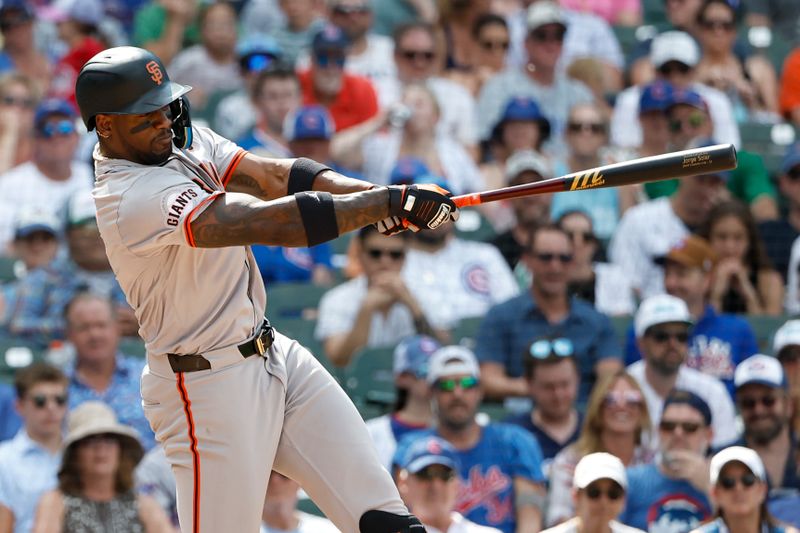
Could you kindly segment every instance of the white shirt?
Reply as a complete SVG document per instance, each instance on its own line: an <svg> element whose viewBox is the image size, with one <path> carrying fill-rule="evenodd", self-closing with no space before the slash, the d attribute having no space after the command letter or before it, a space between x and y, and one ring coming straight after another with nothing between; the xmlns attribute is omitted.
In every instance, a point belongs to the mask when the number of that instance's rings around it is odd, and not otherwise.
<svg viewBox="0 0 800 533"><path fill-rule="evenodd" d="M220 102L215 113L213 124L215 131L225 138L232 140L237 141L248 133L249 129L255 125L258 113L246 91L242 90L229 95L223 98Z"/></svg>
<svg viewBox="0 0 800 533"><path fill-rule="evenodd" d="M223 64L217 62L209 55L205 47L199 44L185 49L178 53L169 66L170 78L176 82L189 85L204 92L207 97L218 91L231 91L241 88L242 82L240 68L237 61L233 60Z"/></svg>
<svg viewBox="0 0 800 533"><path fill-rule="evenodd" d="M260 529L260 533L339 533L339 531L328 519L321 517L298 511L297 516L299 520L298 527L293 530L282 530L271 528L263 523Z"/></svg>
<svg viewBox="0 0 800 533"><path fill-rule="evenodd" d="M46 177L32 161L21 164L0 175L0 246L4 249L13 239L16 221L21 211L31 209L50 213L55 216L59 215L68 198L76 191L91 191L94 179L90 165L74 160L70 163L71 174L68 180L56 181Z"/></svg>
<svg viewBox="0 0 800 533"><path fill-rule="evenodd" d="M542 533L578 533L579 518L575 517L554 527L542 531ZM614 520L609 522L609 526L612 533L643 533L642 530L628 526Z"/></svg>
<svg viewBox="0 0 800 533"><path fill-rule="evenodd" d="M427 524L424 524L427 532L430 533L500 533L500 530L490 527L479 525L465 518L455 511L451 513L451 525L446 531L442 531Z"/></svg>
<svg viewBox="0 0 800 533"><path fill-rule="evenodd" d="M618 93L610 124L611 143L616 146L636 148L640 146L642 142L641 125L639 121L639 102L642 88L638 86L632 86ZM714 128L713 133L714 140L720 143L731 143L738 147L742 146L738 126L734 117L733 108L728 97L722 92L716 89L700 83L692 83L691 89L698 93L707 103Z"/></svg>
<svg viewBox="0 0 800 533"><path fill-rule="evenodd" d="M352 328L367 292L367 279L363 275L338 285L324 294L320 302L315 337L320 340L325 340L333 336L349 332ZM388 347L393 346L406 337L416 333L411 312L406 306L398 303L391 306L386 314L378 312L373 313L371 319L367 347Z"/></svg>
<svg viewBox="0 0 800 533"><path fill-rule="evenodd" d="M408 252L404 269L405 279L413 279L414 294L433 326L451 328L461 319L482 316L494 305L518 295L519 288L511 271L499 251L493 245L451 237L446 245L439 251L431 253L413 249Z"/></svg>
<svg viewBox="0 0 800 533"><path fill-rule="evenodd" d="M387 414L366 421L366 426L378 455L381 464L389 471L391 471L392 460L397 447L397 443L391 428L391 415Z"/></svg>
<svg viewBox="0 0 800 533"><path fill-rule="evenodd" d="M729 444L738 438L735 409L728 390L720 380L681 364L675 384L675 388L689 391L701 397L709 406L712 417L711 426L713 431L712 446L716 448ZM627 371L638 382L646 400L650 417L654 428L653 435L657 435L657 428L662 414L664 399L654 390L645 377L645 360L640 360L627 367Z"/></svg>
<svg viewBox="0 0 800 533"><path fill-rule="evenodd" d="M611 262L620 266L625 274L632 282L633 286L641 291L640 298L644 298L664 292L663 277L663 268L654 263L655 259L666 254L672 247L689 234L689 230L680 218L675 213L667 196L639 204L626 211L619 223L609 245L608 251Z"/></svg>
<svg viewBox="0 0 800 533"><path fill-rule="evenodd" d="M800 273L797 272L800 267L800 236L794 240L791 250L787 276L787 283L785 299L785 309L787 313L794 315L800 312L800 280Z"/></svg>

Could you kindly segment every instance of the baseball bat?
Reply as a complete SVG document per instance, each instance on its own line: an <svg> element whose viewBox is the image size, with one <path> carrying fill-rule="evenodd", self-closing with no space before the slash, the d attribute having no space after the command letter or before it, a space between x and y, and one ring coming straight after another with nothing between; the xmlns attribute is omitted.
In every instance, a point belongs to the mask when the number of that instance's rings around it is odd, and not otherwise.
<svg viewBox="0 0 800 533"><path fill-rule="evenodd" d="M533 195L569 191L574 191L621 186L710 173L734 169L737 165L736 150L732 144L722 144L699 148L673 152L611 164L536 182L451 197L458 208L479 205L484 203Z"/></svg>

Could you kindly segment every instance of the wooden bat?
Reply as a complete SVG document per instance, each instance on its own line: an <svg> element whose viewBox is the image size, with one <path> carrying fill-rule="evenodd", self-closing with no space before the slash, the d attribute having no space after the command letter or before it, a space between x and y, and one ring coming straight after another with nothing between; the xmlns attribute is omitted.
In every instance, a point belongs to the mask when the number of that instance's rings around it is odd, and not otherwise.
<svg viewBox="0 0 800 533"><path fill-rule="evenodd" d="M506 187L477 193L455 196L451 198L458 207L472 206L495 201L518 198L531 195L612 187L670 179L703 174L709 174L734 169L737 165L736 150L732 144L721 144L707 147L674 152L606 165L537 182Z"/></svg>

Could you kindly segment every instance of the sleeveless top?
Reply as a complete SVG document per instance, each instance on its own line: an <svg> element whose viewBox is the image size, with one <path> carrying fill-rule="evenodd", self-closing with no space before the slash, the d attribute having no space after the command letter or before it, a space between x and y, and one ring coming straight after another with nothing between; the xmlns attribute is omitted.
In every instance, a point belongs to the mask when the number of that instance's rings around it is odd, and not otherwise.
<svg viewBox="0 0 800 533"><path fill-rule="evenodd" d="M136 497L131 491L119 496L109 502L94 502L78 496L64 495L64 533L144 533L144 528L139 518L138 505Z"/></svg>

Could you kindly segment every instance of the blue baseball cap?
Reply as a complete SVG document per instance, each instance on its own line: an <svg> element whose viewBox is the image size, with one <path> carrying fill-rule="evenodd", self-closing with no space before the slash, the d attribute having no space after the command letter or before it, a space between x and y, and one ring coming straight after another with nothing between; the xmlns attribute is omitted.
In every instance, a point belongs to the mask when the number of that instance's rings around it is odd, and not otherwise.
<svg viewBox="0 0 800 533"><path fill-rule="evenodd" d="M335 131L335 126L329 113L325 107L318 105L311 105L307 106L302 106L291 112L286 117L283 130L284 138L289 141L312 139L318 139L329 140L333 135Z"/></svg>
<svg viewBox="0 0 800 533"><path fill-rule="evenodd" d="M35 11L33 6L28 0L2 0L0 3L0 16L9 11L17 11L20 16L20 20L29 20L35 18Z"/></svg>
<svg viewBox="0 0 800 533"><path fill-rule="evenodd" d="M703 111L708 111L708 107L705 101L700 94L690 89L682 89L674 88L671 93L671 96L668 103L667 108L670 108L676 105L682 104L691 106Z"/></svg>
<svg viewBox="0 0 800 533"><path fill-rule="evenodd" d="M427 436L415 439L408 447L402 455L403 456L395 459L395 464L412 474L416 474L425 468L432 465L441 465L449 468L455 471L459 471L460 465L455 448L449 443L439 437L433 436Z"/></svg>
<svg viewBox="0 0 800 533"><path fill-rule="evenodd" d="M59 228L59 222L55 215L42 209L29 208L22 211L17 218L15 222L15 228L14 239L23 239L36 232L43 232L58 236Z"/></svg>
<svg viewBox="0 0 800 533"><path fill-rule="evenodd" d="M781 164L781 173L786 174L796 166L800 165L800 142L797 142L789 148Z"/></svg>
<svg viewBox="0 0 800 533"><path fill-rule="evenodd" d="M432 173L422 160L416 157L406 156L398 159L390 174L390 184L414 184L417 178L431 174Z"/></svg>
<svg viewBox="0 0 800 533"><path fill-rule="evenodd" d="M500 120L503 122L508 121L538 121L544 119L538 104L533 98L527 97L515 97L507 102Z"/></svg>
<svg viewBox="0 0 800 533"><path fill-rule="evenodd" d="M670 405L681 404L689 405L700 413L703 418L706 425L711 425L712 419L711 411L708 403L699 396L691 391L679 389L673 389L665 398L662 410L662 416Z"/></svg>
<svg viewBox="0 0 800 533"><path fill-rule="evenodd" d="M239 41L236 48L237 56L242 69L249 72L258 72L273 65L278 60L282 57L282 49L275 39L268 35L257 33L249 36Z"/></svg>
<svg viewBox="0 0 800 533"><path fill-rule="evenodd" d="M672 96L673 89L672 85L661 79L647 85L642 89L639 102L639 114L656 111L659 112L664 112L670 104Z"/></svg>
<svg viewBox="0 0 800 533"><path fill-rule="evenodd" d="M327 24L315 35L312 41L312 49L315 54L326 51L344 51L350 46L350 42L345 33L338 27L332 24Z"/></svg>
<svg viewBox="0 0 800 533"><path fill-rule="evenodd" d="M34 117L34 124L37 130L41 129L45 121L52 115L62 115L73 119L77 117L74 107L68 102L64 100L55 98L50 98L41 102L36 109Z"/></svg>
<svg viewBox="0 0 800 533"><path fill-rule="evenodd" d="M414 374L418 378L427 378L428 362L432 354L441 347L440 343L431 337L422 335L415 335L406 338L397 345L394 351L393 358L393 374L396 376L406 372Z"/></svg>

